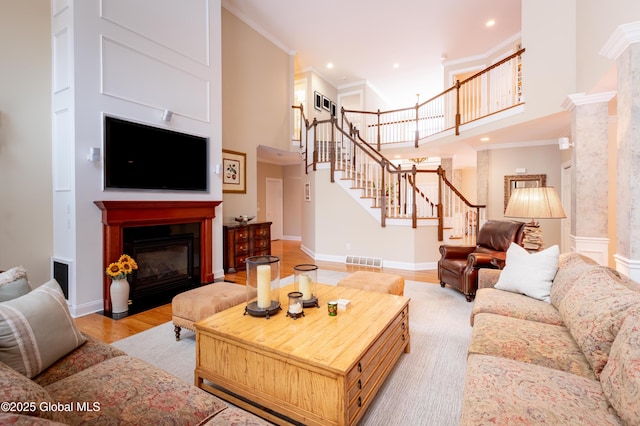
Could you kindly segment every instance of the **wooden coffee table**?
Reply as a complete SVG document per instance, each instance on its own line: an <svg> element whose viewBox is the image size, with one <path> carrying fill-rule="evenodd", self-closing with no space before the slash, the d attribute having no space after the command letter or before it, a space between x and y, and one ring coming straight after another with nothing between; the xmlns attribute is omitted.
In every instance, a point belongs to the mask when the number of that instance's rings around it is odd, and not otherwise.
<svg viewBox="0 0 640 426"><path fill-rule="evenodd" d="M317 293L321 308L304 308L305 316L294 319L286 315L288 292L293 291L292 285L280 289L280 300L283 310L267 319L244 314L244 304L230 308L196 323L196 356L195 385L278 424L301 423L309 425L351 425L357 423L368 407L382 384L403 351L408 353L410 347L409 324L409 298L350 288L318 284ZM338 310L338 316L328 316L327 300L346 299L352 301L346 310Z"/></svg>

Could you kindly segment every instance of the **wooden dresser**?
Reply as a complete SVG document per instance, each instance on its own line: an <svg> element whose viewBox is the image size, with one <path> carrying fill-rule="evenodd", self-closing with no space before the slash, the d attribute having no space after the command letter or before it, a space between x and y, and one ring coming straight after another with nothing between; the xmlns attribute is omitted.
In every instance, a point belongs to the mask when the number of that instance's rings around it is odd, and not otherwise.
<svg viewBox="0 0 640 426"><path fill-rule="evenodd" d="M223 264L225 273L233 273L241 270L245 270L245 259L250 256L271 255L271 244L270 227L272 222L257 222L244 225L238 224L227 224L223 226L223 243L224 247Z"/></svg>

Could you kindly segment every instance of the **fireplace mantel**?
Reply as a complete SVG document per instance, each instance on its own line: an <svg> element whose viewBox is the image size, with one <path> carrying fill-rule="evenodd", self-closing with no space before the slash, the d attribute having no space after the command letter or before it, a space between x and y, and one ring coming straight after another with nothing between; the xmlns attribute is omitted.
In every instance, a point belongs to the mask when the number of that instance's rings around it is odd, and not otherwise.
<svg viewBox="0 0 640 426"><path fill-rule="evenodd" d="M116 261L123 252L123 229L127 227L149 226L180 223L200 223L200 250L201 257L200 264L200 283L207 283L212 282L214 278L212 256L213 258L213 220L215 216L215 209L222 201L95 201L96 206L102 211L103 235L103 271L112 262ZM111 303L109 291L110 282L105 273L103 281L103 303L105 312L111 312Z"/></svg>

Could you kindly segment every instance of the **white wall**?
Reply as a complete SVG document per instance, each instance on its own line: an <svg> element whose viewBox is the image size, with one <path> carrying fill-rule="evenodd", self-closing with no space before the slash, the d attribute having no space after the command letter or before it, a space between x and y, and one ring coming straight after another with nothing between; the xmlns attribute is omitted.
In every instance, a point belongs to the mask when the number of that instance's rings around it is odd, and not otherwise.
<svg viewBox="0 0 640 426"><path fill-rule="evenodd" d="M97 200L222 200L220 177L211 171L221 160L221 9L219 0L201 0L178 4L169 0L139 0L135 9L130 3L113 0L78 0L67 3L52 2L57 9L52 11L53 63L52 113L53 117L53 154L54 256L72 261L69 299L73 313L79 315L101 309L103 296L102 231L100 210L93 203ZM103 162L88 162L86 156L92 146L102 148L103 122L105 114L210 138L209 153L209 189L208 193L103 190ZM219 212L214 224L214 275L222 275L222 219ZM174 111L173 119L169 124L160 120L163 109Z"/></svg>
<svg viewBox="0 0 640 426"><path fill-rule="evenodd" d="M247 167L247 194L224 193L223 206L225 220L233 223L233 217L243 214L254 215L258 214L257 169L257 146L262 145L285 151L291 150L291 125L293 94L293 82L292 57L250 27L238 17L223 8L222 13L222 37L223 41L222 56L222 69L224 82L223 113L224 124L222 137L224 149L246 153Z"/></svg>
<svg viewBox="0 0 640 426"><path fill-rule="evenodd" d="M619 25L640 20L640 3L636 0L617 0L606 2L599 0L580 0L575 2L577 10L576 19L577 42L576 49L576 73L577 79L576 92L591 92L593 88L598 86L603 78L608 72L613 71L613 80L615 84L615 61L601 55L600 51Z"/></svg>
<svg viewBox="0 0 640 426"><path fill-rule="evenodd" d="M53 246L51 179L51 128L50 105L51 79L50 6L48 1L36 0L0 1L0 51L2 55L0 70L0 271L22 264L27 270L30 282L34 287L50 279L50 258Z"/></svg>
<svg viewBox="0 0 640 426"><path fill-rule="evenodd" d="M341 262L349 255L383 259L384 266L410 270L435 268L440 255L438 249L440 244L437 240L437 221L431 221L431 226L421 226L415 229L410 226L393 225L393 221L388 219L387 226L383 227L342 188L338 182L330 183L329 169L321 169L308 175L311 185L311 200L304 209L314 210L310 213L316 220L304 230L313 237L307 239L303 233L303 244L307 250L315 255L316 259ZM374 209L375 214L379 214L379 209Z"/></svg>

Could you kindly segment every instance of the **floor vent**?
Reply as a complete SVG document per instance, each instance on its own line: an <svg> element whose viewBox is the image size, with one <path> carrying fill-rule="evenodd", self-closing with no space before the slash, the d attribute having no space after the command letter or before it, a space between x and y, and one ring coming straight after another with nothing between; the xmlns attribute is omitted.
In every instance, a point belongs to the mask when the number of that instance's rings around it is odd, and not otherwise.
<svg viewBox="0 0 640 426"><path fill-rule="evenodd" d="M353 265L368 266L378 268L382 268L382 259L377 258L373 258L353 256L347 256L345 263L348 264Z"/></svg>

